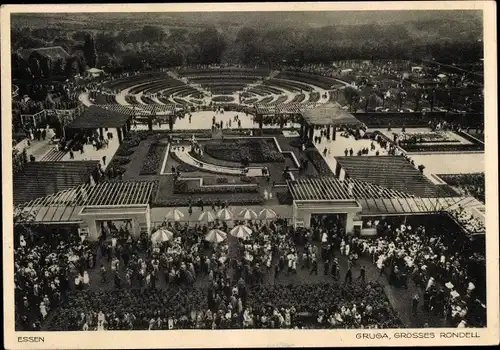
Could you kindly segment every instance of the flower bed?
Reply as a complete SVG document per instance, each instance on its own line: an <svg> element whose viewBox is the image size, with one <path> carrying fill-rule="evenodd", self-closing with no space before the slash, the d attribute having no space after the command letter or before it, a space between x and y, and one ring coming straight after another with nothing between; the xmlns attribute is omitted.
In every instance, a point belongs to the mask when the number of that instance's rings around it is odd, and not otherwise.
<svg viewBox="0 0 500 350"><path fill-rule="evenodd" d="M236 186L238 185L224 186L199 186L198 181L181 180L175 182L173 191L177 194L195 194L228 193L258 193L259 191L258 186Z"/></svg>
<svg viewBox="0 0 500 350"><path fill-rule="evenodd" d="M216 97L212 97L212 101L215 102L233 102L234 100L235 99L231 96L214 96Z"/></svg>
<svg viewBox="0 0 500 350"><path fill-rule="evenodd" d="M283 155L279 152L271 149L268 143L262 139L247 139L245 140L229 140L219 143L210 143L205 145L205 152L214 158L232 162L236 162L238 163L246 159L251 163L254 162L258 163L267 162L285 162Z"/></svg>
<svg viewBox="0 0 500 350"><path fill-rule="evenodd" d="M258 193L247 193L243 195L239 194L233 195L227 198L225 197L222 199L227 202L231 205L258 205L263 204L264 198L262 194ZM165 198L155 199L153 202L153 206L160 207L173 207L188 206L190 202L189 200L189 196L183 195L182 197L176 198ZM207 204L216 203L217 198L210 196L209 199L204 199L204 203Z"/></svg>
<svg viewBox="0 0 500 350"><path fill-rule="evenodd" d="M309 101L307 102L313 103L318 102L320 99L320 93L318 92L311 92L309 97Z"/></svg>
<svg viewBox="0 0 500 350"><path fill-rule="evenodd" d="M484 145L478 144L470 144L466 145L462 144L447 144L429 145L423 144L406 144L402 145L403 149L407 152L456 152L471 151L469 152L476 151L484 151Z"/></svg>
<svg viewBox="0 0 500 350"><path fill-rule="evenodd" d="M157 142L159 141L154 141L150 146L150 148L144 160L142 167L140 171L140 175L156 175L160 170L161 165L163 161L163 157L165 152L166 146Z"/></svg>
<svg viewBox="0 0 500 350"><path fill-rule="evenodd" d="M249 104L253 104L257 102L258 100L258 98L249 98L247 99L246 100L245 98L244 103Z"/></svg>
<svg viewBox="0 0 500 350"><path fill-rule="evenodd" d="M474 197L484 203L485 201L485 173L473 173L471 174L443 174L438 176L449 185L458 188L466 194L472 195Z"/></svg>
<svg viewBox="0 0 500 350"><path fill-rule="evenodd" d="M446 132L439 132L435 132L417 133L408 133L398 134L402 139L402 143L414 144L429 143L456 143L460 141L452 137Z"/></svg>
<svg viewBox="0 0 500 350"><path fill-rule="evenodd" d="M275 97L269 96L267 97L266 97L259 101L260 104L266 104L271 102L274 98Z"/></svg>
<svg viewBox="0 0 500 350"><path fill-rule="evenodd" d="M306 156L311 162L318 172L320 176L332 176L334 175L330 168L323 157L315 150L306 150L305 152Z"/></svg>

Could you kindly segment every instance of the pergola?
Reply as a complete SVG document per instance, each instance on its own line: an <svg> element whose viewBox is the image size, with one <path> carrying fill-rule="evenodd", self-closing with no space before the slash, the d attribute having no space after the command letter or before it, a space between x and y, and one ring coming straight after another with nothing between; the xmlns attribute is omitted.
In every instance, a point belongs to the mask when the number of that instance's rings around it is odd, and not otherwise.
<svg viewBox="0 0 500 350"><path fill-rule="evenodd" d="M103 182L95 184L85 184L47 196L35 199L17 206L16 209L34 217L34 223L55 223L78 222L82 220L80 216L85 207L91 207L95 210L112 209L123 209L128 207L148 205L157 185L157 181L131 181L129 182Z"/></svg>
<svg viewBox="0 0 500 350"><path fill-rule="evenodd" d="M342 181L334 177L322 177L320 178L304 178L293 181L288 179L287 184L288 188L294 200L302 203L307 202L324 202L356 200L360 205L362 209L362 215L380 215L399 214L432 213L457 209L459 206L464 207L476 204L477 200L471 197L456 197L422 198L400 191L349 178Z"/></svg>
<svg viewBox="0 0 500 350"><path fill-rule="evenodd" d="M304 103L294 102L290 102L288 103L279 103L259 104L255 104L254 106L256 113L256 117L259 122L259 127L262 128L262 121L264 117L268 116L279 117L281 120L281 127L284 123L283 117L286 116L300 115L304 111L321 105L321 103L314 103L308 102Z"/></svg>
<svg viewBox="0 0 500 350"><path fill-rule="evenodd" d="M120 144L121 143L124 135L130 131L131 127L131 115L116 111L103 108L93 104L92 106L86 107L83 112L66 127L73 130L91 129L94 130L99 130L100 135L104 137L104 128L116 128Z"/></svg>
<svg viewBox="0 0 500 350"><path fill-rule="evenodd" d="M330 127L333 127L332 136L332 140L335 140L336 134L336 127L339 125L346 125L359 126L363 124L351 114L343 109L337 104L323 104L323 105L310 109L305 110L301 112L301 116L302 116L300 132L301 137L311 140L314 136L314 128L317 126L327 127L327 136L330 137Z"/></svg>

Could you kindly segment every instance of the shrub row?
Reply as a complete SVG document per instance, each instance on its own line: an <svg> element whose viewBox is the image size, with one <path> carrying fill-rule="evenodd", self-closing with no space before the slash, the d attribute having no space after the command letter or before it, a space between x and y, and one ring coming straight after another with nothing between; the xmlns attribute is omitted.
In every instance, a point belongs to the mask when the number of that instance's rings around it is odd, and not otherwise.
<svg viewBox="0 0 500 350"><path fill-rule="evenodd" d="M258 186L240 186L236 185L232 186L225 186L221 187L213 186L202 187L192 181L179 180L174 183L174 193L179 194L195 194L230 193L258 193Z"/></svg>
<svg viewBox="0 0 500 350"><path fill-rule="evenodd" d="M143 163L142 167L140 171L140 175L154 175L158 173L163 160L163 156L165 151L165 146L157 142L159 141L155 141L151 143L149 150Z"/></svg>
<svg viewBox="0 0 500 350"><path fill-rule="evenodd" d="M232 196L229 198L223 198L231 205L259 205L263 203L264 199L262 194L258 193L249 193L244 196ZM157 207L173 207L188 206L190 202L189 200L189 196L184 196L181 198L168 198L155 199L152 204ZM218 200L212 197L213 199L209 201L203 200L204 204L208 205L215 204ZM196 199L191 197L191 203L194 203L193 199Z"/></svg>
<svg viewBox="0 0 500 350"><path fill-rule="evenodd" d="M332 176L334 175L330 168L322 156L315 150L306 150L305 152L306 156L311 162L318 172L320 176Z"/></svg>

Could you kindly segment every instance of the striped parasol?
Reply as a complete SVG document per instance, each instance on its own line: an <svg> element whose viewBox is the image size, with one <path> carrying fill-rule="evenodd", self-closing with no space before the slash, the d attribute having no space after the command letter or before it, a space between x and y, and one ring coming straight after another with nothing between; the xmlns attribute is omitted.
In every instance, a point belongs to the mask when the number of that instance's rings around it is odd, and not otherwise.
<svg viewBox="0 0 500 350"><path fill-rule="evenodd" d="M259 214L259 218L263 220L268 220L276 218L277 215L275 211L271 209L265 208L266 209L262 209Z"/></svg>
<svg viewBox="0 0 500 350"><path fill-rule="evenodd" d="M217 212L217 218L223 221L229 221L233 219L233 214L229 209L225 208L223 209L222 209Z"/></svg>
<svg viewBox="0 0 500 350"><path fill-rule="evenodd" d="M158 230L152 234L151 239L152 242L155 243L161 243L163 242L172 240L172 239L174 235L171 231L164 229L160 229Z"/></svg>
<svg viewBox="0 0 500 350"><path fill-rule="evenodd" d="M239 216L246 220L253 220L257 219L258 215L257 214L254 210L246 208L239 213Z"/></svg>
<svg viewBox="0 0 500 350"><path fill-rule="evenodd" d="M208 223L213 222L216 220L216 217L212 212L209 211L201 213L199 217L198 216L198 221L200 222L204 222Z"/></svg>
<svg viewBox="0 0 500 350"><path fill-rule="evenodd" d="M180 221L184 216L184 215L180 210L174 209L166 215L166 220L169 221Z"/></svg>
<svg viewBox="0 0 500 350"><path fill-rule="evenodd" d="M250 228L244 225L238 225L234 227L230 232L231 235L237 238L245 239L246 238L253 232Z"/></svg>
<svg viewBox="0 0 500 350"><path fill-rule="evenodd" d="M224 232L218 229L213 229L212 231L211 229L205 238L206 241L213 243L219 243L223 241L227 238L227 234Z"/></svg>

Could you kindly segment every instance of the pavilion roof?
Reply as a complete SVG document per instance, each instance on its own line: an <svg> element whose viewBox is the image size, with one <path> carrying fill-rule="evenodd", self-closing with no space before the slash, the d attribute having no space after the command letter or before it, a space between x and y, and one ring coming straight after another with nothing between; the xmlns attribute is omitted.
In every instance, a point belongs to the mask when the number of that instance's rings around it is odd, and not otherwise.
<svg viewBox="0 0 500 350"><path fill-rule="evenodd" d="M348 178L342 181L334 177L320 177L318 178L302 178L292 181L287 181L287 185L294 200L342 200L366 198L393 198L391 197L408 198L413 196L406 193L365 182L354 179Z"/></svg>
<svg viewBox="0 0 500 350"><path fill-rule="evenodd" d="M175 113L176 105L174 104L168 104L162 105L158 104L142 105L129 105L109 104L97 105L106 110L118 112L126 115L131 116L135 115L138 116L149 115L153 113L160 115L167 115Z"/></svg>
<svg viewBox="0 0 500 350"><path fill-rule="evenodd" d="M17 206L17 210L22 210L26 212L33 213L36 222L64 222L79 221L78 213L84 206L112 206L119 207L148 204L157 186L157 181L139 181L111 182L108 181L95 184L85 184L61 191L49 196L38 198Z"/></svg>
<svg viewBox="0 0 500 350"><path fill-rule="evenodd" d="M102 108L96 105L91 105L93 106L86 107L81 115L77 116L68 126L69 128L86 129L109 128L117 128L121 127L130 119L130 115L124 114L124 113L113 110Z"/></svg>
<svg viewBox="0 0 500 350"><path fill-rule="evenodd" d="M352 114L342 109L339 105L333 104L324 105L302 111L302 115L303 119L310 125L358 125L362 124L359 120L355 118Z"/></svg>
<svg viewBox="0 0 500 350"><path fill-rule="evenodd" d="M255 104L256 112L259 114L267 115L282 114L298 114L302 113L302 111L317 107L322 105L322 103L316 102L308 102L304 103L294 102L287 103L277 103L259 104Z"/></svg>
<svg viewBox="0 0 500 350"><path fill-rule="evenodd" d="M347 200L356 200L362 206L362 215L376 215L412 213L429 213L452 210L462 206L469 206L475 203L472 197L444 197L422 198L406 193L365 182L348 178L342 181L334 177L322 177L320 178L303 178L293 181L287 181L288 188L292 196L295 201L324 201Z"/></svg>

